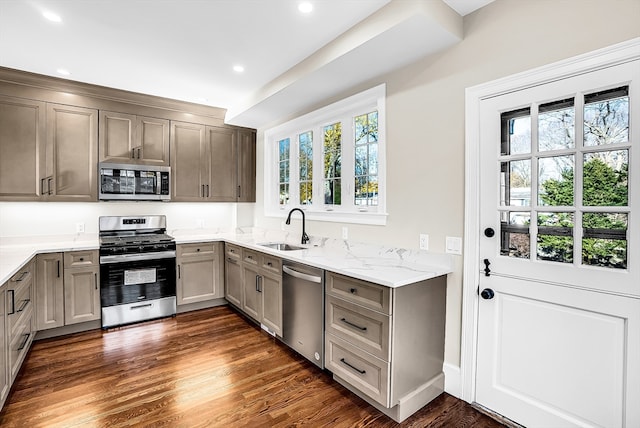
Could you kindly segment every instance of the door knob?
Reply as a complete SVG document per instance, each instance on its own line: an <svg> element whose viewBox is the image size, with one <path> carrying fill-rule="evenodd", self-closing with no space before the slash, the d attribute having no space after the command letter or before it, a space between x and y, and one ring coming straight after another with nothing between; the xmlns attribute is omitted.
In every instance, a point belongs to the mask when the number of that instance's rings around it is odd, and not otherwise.
<svg viewBox="0 0 640 428"><path fill-rule="evenodd" d="M495 234L495 233L494 229L489 227L484 230L484 234L485 236L490 238L494 236Z"/></svg>
<svg viewBox="0 0 640 428"><path fill-rule="evenodd" d="M482 298L488 300L492 299L495 295L494 291L492 289L488 288L485 289L484 288L480 294Z"/></svg>

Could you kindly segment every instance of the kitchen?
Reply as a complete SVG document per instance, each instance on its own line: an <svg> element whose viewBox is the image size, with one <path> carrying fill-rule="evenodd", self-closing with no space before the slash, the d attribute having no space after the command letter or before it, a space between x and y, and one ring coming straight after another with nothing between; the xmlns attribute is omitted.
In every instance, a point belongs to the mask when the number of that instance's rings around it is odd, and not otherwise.
<svg viewBox="0 0 640 428"><path fill-rule="evenodd" d="M464 217L464 88L618 43L639 36L635 23L638 15L638 5L636 1L616 2L614 9L607 2L562 2L558 4L498 0L463 18L464 38L452 47L377 78L373 78L342 91L342 97L354 94L383 82L387 84L387 210L389 214L385 227L350 223L336 223L307 220L307 232L312 236L341 239L343 227L347 227L349 241L381 244L417 250L419 233L429 234L429 249L437 253L445 253L446 237L463 237ZM255 203L222 202L207 204L185 202L160 204L144 203L78 203L2 202L0 206L0 238L4 244L8 238L35 239L40 236L65 235L74 239L82 234L77 223L84 224L85 234L97 236L99 215L138 215L143 209L166 215L170 235L175 230L233 230L239 227L255 227L279 231L284 218L265 217L262 193L264 148L264 132L273 125L267 124L258 128L256 152L257 186ZM447 293L445 353L445 390L455 396L463 396L461 376L462 343L463 258L454 255L454 268L447 281ZM408 185L418 177L422 191L429 199L417 197ZM278 124L295 113L313 110L307 108L289 111L272 121ZM293 236L299 233L299 223L295 220L288 230ZM615 26L603 29L595 24L604 21L616 22ZM415 132L414 122L424 124L425 132ZM597 26L593 31L584 32L583 22ZM318 100L319 105L330 104L324 100ZM424 100L447 100L429 103Z"/></svg>

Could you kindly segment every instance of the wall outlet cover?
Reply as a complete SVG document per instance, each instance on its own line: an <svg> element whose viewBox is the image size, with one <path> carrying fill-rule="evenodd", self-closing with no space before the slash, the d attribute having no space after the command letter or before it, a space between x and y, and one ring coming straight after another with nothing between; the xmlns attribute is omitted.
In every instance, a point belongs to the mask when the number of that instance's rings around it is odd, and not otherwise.
<svg viewBox="0 0 640 428"><path fill-rule="evenodd" d="M348 227L344 226L342 228L342 239L347 240L348 238Z"/></svg>
<svg viewBox="0 0 640 428"><path fill-rule="evenodd" d="M76 223L76 233L84 233L85 231L85 224L83 223Z"/></svg>
<svg viewBox="0 0 640 428"><path fill-rule="evenodd" d="M429 235L427 234L420 234L419 237L419 248L422 250L428 250L429 246Z"/></svg>

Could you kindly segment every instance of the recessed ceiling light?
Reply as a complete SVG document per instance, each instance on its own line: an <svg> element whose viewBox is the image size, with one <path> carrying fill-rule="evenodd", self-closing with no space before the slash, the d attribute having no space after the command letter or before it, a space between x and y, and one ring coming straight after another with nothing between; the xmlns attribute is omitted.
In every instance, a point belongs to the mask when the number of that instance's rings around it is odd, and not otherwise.
<svg viewBox="0 0 640 428"><path fill-rule="evenodd" d="M61 69L57 69L57 73L61 75L68 76L71 74L68 70L60 68Z"/></svg>
<svg viewBox="0 0 640 428"><path fill-rule="evenodd" d="M244 67L241 65L235 65L234 67L233 65L233 70L238 73L240 73L244 72Z"/></svg>
<svg viewBox="0 0 640 428"><path fill-rule="evenodd" d="M305 2L307 1L299 3L298 8L300 12L306 14L310 13L313 9L313 5L309 2Z"/></svg>
<svg viewBox="0 0 640 428"><path fill-rule="evenodd" d="M47 20L54 22L61 22L62 20L62 18L57 14L53 12L49 11L43 11L42 14Z"/></svg>

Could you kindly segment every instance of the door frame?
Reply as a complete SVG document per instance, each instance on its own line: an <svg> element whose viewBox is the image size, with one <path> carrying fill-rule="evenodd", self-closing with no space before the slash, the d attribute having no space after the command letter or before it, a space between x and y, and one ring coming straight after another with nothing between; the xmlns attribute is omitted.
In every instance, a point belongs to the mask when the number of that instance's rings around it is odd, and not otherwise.
<svg viewBox="0 0 640 428"><path fill-rule="evenodd" d="M594 71L627 62L640 59L640 38L635 38L624 42L527 71L471 87L465 89L465 200L464 223L464 254L463 275L460 374L460 398L470 403L476 400L476 365L477 357L478 309L479 297L477 292L480 272L480 255L479 251L480 233L480 118L480 105L483 100L547 83Z"/></svg>

